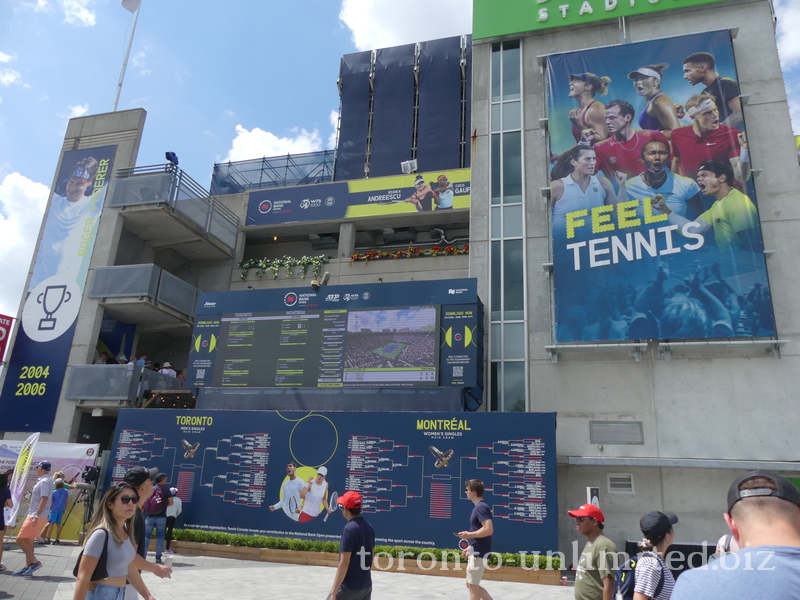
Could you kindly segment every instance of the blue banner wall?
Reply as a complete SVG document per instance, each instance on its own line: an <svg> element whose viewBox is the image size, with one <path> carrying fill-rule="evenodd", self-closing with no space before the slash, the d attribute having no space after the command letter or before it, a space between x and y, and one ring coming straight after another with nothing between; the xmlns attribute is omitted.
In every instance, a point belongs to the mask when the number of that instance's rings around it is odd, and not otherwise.
<svg viewBox="0 0 800 600"><path fill-rule="evenodd" d="M468 529L472 504L464 495L464 481L477 477L486 485L485 499L493 510L493 551L506 552L557 550L557 511L555 413L490 414L486 413L325 413L254 411L194 411L121 409L107 476L116 482L133 466L157 467L177 489L184 506L178 525L199 530L338 541L345 521L336 510L325 519L332 494L356 489L364 497L363 514L375 529L378 544L457 548L453 532ZM286 466L290 460L296 466L297 487L315 479L315 494L307 493L304 503L288 478ZM322 465L328 470L324 479L316 476Z"/></svg>
<svg viewBox="0 0 800 600"><path fill-rule="evenodd" d="M776 333L755 190L750 175L744 124L730 109L739 102L733 46L727 30L547 56L548 116L551 151L558 159L551 171L551 216L556 314L555 338L559 342L774 337ZM710 84L695 73L707 71L712 61L718 77Z"/></svg>
<svg viewBox="0 0 800 600"><path fill-rule="evenodd" d="M419 62L419 125L417 158L420 171L460 167L461 111L455 109L461 105L460 36L421 43Z"/></svg>
<svg viewBox="0 0 800 600"><path fill-rule="evenodd" d="M413 139L415 83L414 78L415 44L377 50L374 85L373 103L374 109L369 174L371 178L402 173L400 163L411 158L411 148Z"/></svg>
<svg viewBox="0 0 800 600"><path fill-rule="evenodd" d="M340 181L363 178L369 116L370 92L369 76L371 56L371 52L367 51L343 56L341 64L340 75L341 107L339 137L334 176L334 180Z"/></svg>
<svg viewBox="0 0 800 600"><path fill-rule="evenodd" d="M51 432L53 426L75 328L75 323L80 307L101 213L113 168L116 145L64 152L56 182L47 210L19 329L11 355L0 401L0 427L5 431L36 432Z"/></svg>

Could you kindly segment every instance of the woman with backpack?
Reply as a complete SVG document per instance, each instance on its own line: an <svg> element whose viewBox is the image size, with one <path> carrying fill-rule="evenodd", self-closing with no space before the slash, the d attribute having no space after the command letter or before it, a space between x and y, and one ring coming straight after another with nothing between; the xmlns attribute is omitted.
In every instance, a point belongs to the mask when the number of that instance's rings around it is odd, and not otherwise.
<svg viewBox="0 0 800 600"><path fill-rule="evenodd" d="M640 528L644 536L643 540L639 544L643 552L639 555L635 570L635 582L633 600L669 600L673 590L675 582L674 578L663 557L673 542L675 537L673 527L678 521L677 515L671 513L667 514L657 511L652 511L643 516L640 521Z"/></svg>
<svg viewBox="0 0 800 600"><path fill-rule="evenodd" d="M154 600L133 563L137 555L134 543L134 515L139 498L136 490L127 482L120 482L111 486L104 496L87 532L85 545L74 571L77 579L73 600L122 600L125 595L126 580L130 581L134 588L147 600Z"/></svg>

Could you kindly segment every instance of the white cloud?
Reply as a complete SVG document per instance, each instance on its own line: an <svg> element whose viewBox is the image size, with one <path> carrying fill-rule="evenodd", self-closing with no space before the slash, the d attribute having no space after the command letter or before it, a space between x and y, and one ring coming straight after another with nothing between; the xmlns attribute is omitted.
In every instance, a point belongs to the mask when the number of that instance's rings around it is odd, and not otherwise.
<svg viewBox="0 0 800 600"><path fill-rule="evenodd" d="M0 253L6 266L3 276L3 286L0 286L0 313L12 316L16 316L40 226L49 191L47 186L33 181L16 172L5 176L0 182Z"/></svg>
<svg viewBox="0 0 800 600"><path fill-rule="evenodd" d="M343 0L339 18L352 32L353 42L359 50L369 50L470 33L472 29L472 0L405 0L401 2L397 0Z"/></svg>
<svg viewBox="0 0 800 600"><path fill-rule="evenodd" d="M138 69L141 76L146 76L151 75L152 71L146 67L146 53L142 51L138 51L132 58L132 66L137 69Z"/></svg>
<svg viewBox="0 0 800 600"><path fill-rule="evenodd" d="M19 82L21 77L20 73L12 69L0 69L0 85L6 87L14 83Z"/></svg>
<svg viewBox="0 0 800 600"><path fill-rule="evenodd" d="M66 116L70 119L73 118L80 117L86 114L89 110L88 103L81 105L73 105L67 107L69 111Z"/></svg>
<svg viewBox="0 0 800 600"><path fill-rule="evenodd" d="M317 151L322 149L322 143L320 135L316 129L311 132L304 129L292 129L293 137L279 137L272 133L256 127L249 131L240 125L236 125L236 136L224 161L235 161L289 154L302 153Z"/></svg>
<svg viewBox="0 0 800 600"><path fill-rule="evenodd" d="M90 0L61 0L62 7L64 14L64 21L69 24L85 27L95 26L96 22L96 13L88 8L88 4L90 4Z"/></svg>
<svg viewBox="0 0 800 600"><path fill-rule="evenodd" d="M774 4L777 17L777 42L788 98L791 115L795 131L800 130L800 80L800 38L795 34L800 26L800 5L794 0L776 0Z"/></svg>
<svg viewBox="0 0 800 600"><path fill-rule="evenodd" d="M7 63L17 59L16 54L12 55L6 54L7 53L0 52L0 63Z"/></svg>
<svg viewBox="0 0 800 600"><path fill-rule="evenodd" d="M339 121L339 112L336 110L332 110L329 116L330 123L332 131L328 139L327 145L327 149L335 149L337 146L338 133Z"/></svg>

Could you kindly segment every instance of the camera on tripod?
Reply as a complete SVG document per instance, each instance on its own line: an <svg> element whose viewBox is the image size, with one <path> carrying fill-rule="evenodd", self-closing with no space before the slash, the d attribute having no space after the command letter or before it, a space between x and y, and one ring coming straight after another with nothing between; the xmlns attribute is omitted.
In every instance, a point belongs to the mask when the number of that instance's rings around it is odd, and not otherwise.
<svg viewBox="0 0 800 600"><path fill-rule="evenodd" d="M99 475L99 467L91 465L87 465L84 469L81 476L84 482L90 484L94 484L98 481Z"/></svg>

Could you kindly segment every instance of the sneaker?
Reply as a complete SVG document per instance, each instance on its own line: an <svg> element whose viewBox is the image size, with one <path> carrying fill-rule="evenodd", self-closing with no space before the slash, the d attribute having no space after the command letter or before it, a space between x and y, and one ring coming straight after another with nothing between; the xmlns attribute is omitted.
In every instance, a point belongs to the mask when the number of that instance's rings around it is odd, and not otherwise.
<svg viewBox="0 0 800 600"><path fill-rule="evenodd" d="M4 564L0 563L0 571L3 571L7 569L7 568Z"/></svg>
<svg viewBox="0 0 800 600"><path fill-rule="evenodd" d="M55 539L54 541L53 539L53 544L56 545L61 545L61 543L60 539Z"/></svg>
<svg viewBox="0 0 800 600"><path fill-rule="evenodd" d="M26 566L26 567L16 572L14 572L13 571L12 576L21 576L25 575L26 571L28 571L28 570L30 566Z"/></svg>
<svg viewBox="0 0 800 600"><path fill-rule="evenodd" d="M34 575L32 574L43 566L41 562L40 561L36 563L31 565L23 572L23 576L29 576Z"/></svg>
<svg viewBox="0 0 800 600"><path fill-rule="evenodd" d="M173 553L170 549L166 549L164 552L164 554L173 554Z"/></svg>
<svg viewBox="0 0 800 600"><path fill-rule="evenodd" d="M156 563L154 564L159 564L159 565L163 564L162 560L159 558L154 561Z"/></svg>

